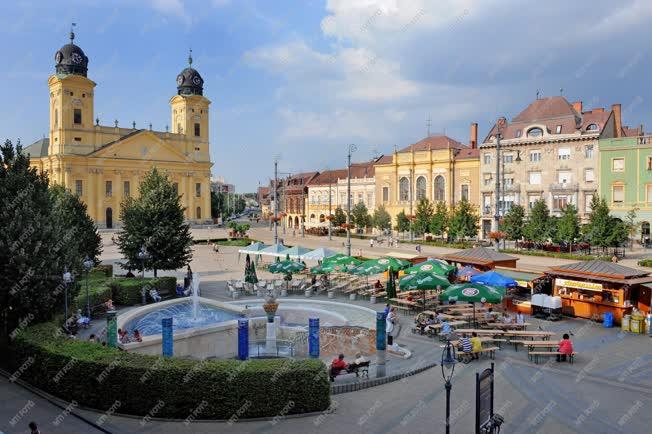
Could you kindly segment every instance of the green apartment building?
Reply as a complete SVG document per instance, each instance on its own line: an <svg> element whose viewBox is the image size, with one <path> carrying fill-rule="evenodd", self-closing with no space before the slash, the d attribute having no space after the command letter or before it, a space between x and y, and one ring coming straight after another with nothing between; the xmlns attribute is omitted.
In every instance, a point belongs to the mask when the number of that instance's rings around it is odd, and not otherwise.
<svg viewBox="0 0 652 434"><path fill-rule="evenodd" d="M600 139L599 144L600 165L599 174L600 178L599 185L600 194L608 203L614 216L624 218L629 210L636 209L639 239L643 241L650 236L650 225L652 221L652 136L639 136L604 139Z"/></svg>

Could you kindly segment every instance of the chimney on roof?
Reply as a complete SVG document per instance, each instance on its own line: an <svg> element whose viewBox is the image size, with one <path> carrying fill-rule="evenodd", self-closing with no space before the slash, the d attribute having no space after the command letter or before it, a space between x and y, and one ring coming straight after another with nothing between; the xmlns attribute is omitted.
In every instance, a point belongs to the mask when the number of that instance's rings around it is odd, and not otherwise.
<svg viewBox="0 0 652 434"><path fill-rule="evenodd" d="M583 106L583 105L582 101L576 101L572 103L573 108L579 113L577 114L582 114Z"/></svg>
<svg viewBox="0 0 652 434"><path fill-rule="evenodd" d="M615 125L615 137L617 138L622 136L622 129L621 108L621 104L613 104L612 107L612 111L614 115Z"/></svg>
<svg viewBox="0 0 652 434"><path fill-rule="evenodd" d="M639 130L638 134L641 136L643 136L644 135L643 124L640 124Z"/></svg>
<svg viewBox="0 0 652 434"><path fill-rule="evenodd" d="M478 133L478 124L474 122L475 123L471 123L470 130L470 145L472 149L476 149L477 147Z"/></svg>
<svg viewBox="0 0 652 434"><path fill-rule="evenodd" d="M604 112L604 108L594 108L592 111L592 112L597 113L602 113Z"/></svg>

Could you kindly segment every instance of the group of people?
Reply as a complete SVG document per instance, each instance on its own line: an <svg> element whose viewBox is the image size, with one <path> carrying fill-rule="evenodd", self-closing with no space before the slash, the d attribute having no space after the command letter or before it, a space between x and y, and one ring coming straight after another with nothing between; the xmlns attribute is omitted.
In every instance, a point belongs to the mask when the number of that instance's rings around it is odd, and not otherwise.
<svg viewBox="0 0 652 434"><path fill-rule="evenodd" d="M482 345L481 341L476 332L472 332L470 339L467 334L463 334L459 341L458 346L458 351L471 355L471 359L479 359L479 354L482 350Z"/></svg>
<svg viewBox="0 0 652 434"><path fill-rule="evenodd" d="M118 329L118 338L120 342L120 343L125 344L132 342L142 342L142 337L138 329L133 330L133 337L129 336L128 330Z"/></svg>

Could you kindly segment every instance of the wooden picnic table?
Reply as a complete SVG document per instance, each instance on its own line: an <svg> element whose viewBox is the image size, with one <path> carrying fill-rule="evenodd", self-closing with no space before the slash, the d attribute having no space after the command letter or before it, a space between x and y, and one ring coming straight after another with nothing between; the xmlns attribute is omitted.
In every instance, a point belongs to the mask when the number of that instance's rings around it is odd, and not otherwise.
<svg viewBox="0 0 652 434"><path fill-rule="evenodd" d="M423 329L426 331L430 329L433 330L435 335L439 334L440 329L441 331L442 324L440 323L438 324L428 325ZM453 322L448 322L449 326L453 327L466 324L466 322L464 321L451 321Z"/></svg>
<svg viewBox="0 0 652 434"><path fill-rule="evenodd" d="M460 308L470 307L471 309L473 305L471 304L456 304L454 305L443 305L439 306L443 309Z"/></svg>
<svg viewBox="0 0 652 434"><path fill-rule="evenodd" d="M487 325L490 327L504 329L508 329L506 330L513 329L517 330L521 329L526 330L528 326L532 325L529 323L518 324L514 323L507 324L507 323L488 322Z"/></svg>
<svg viewBox="0 0 652 434"><path fill-rule="evenodd" d="M461 333L466 333L470 334L474 332L479 335L489 335L493 336L498 335L502 335L506 333L504 330L492 329L472 329L468 328L470 329L460 329L456 330L456 332Z"/></svg>
<svg viewBox="0 0 652 434"><path fill-rule="evenodd" d="M520 331L508 330L503 333L507 336L514 337L512 336L529 337L540 337L544 340L548 339L556 334L555 332L539 331Z"/></svg>

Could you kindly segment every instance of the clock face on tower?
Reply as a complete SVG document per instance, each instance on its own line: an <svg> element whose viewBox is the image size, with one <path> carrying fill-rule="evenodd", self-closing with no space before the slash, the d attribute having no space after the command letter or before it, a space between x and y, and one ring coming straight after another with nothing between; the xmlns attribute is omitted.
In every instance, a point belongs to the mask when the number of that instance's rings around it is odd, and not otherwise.
<svg viewBox="0 0 652 434"><path fill-rule="evenodd" d="M180 85L183 83L184 79L182 75L178 75L177 78L177 84Z"/></svg>
<svg viewBox="0 0 652 434"><path fill-rule="evenodd" d="M196 85L200 85L202 80L201 79L200 77L196 76L194 77L193 78L193 83Z"/></svg>
<svg viewBox="0 0 652 434"><path fill-rule="evenodd" d="M82 58L78 53L72 53L71 58L72 62L76 64L77 64L81 63L83 59Z"/></svg>
<svg viewBox="0 0 652 434"><path fill-rule="evenodd" d="M57 51L55 55L55 59L56 63L61 63L63 56L61 52L59 51Z"/></svg>

